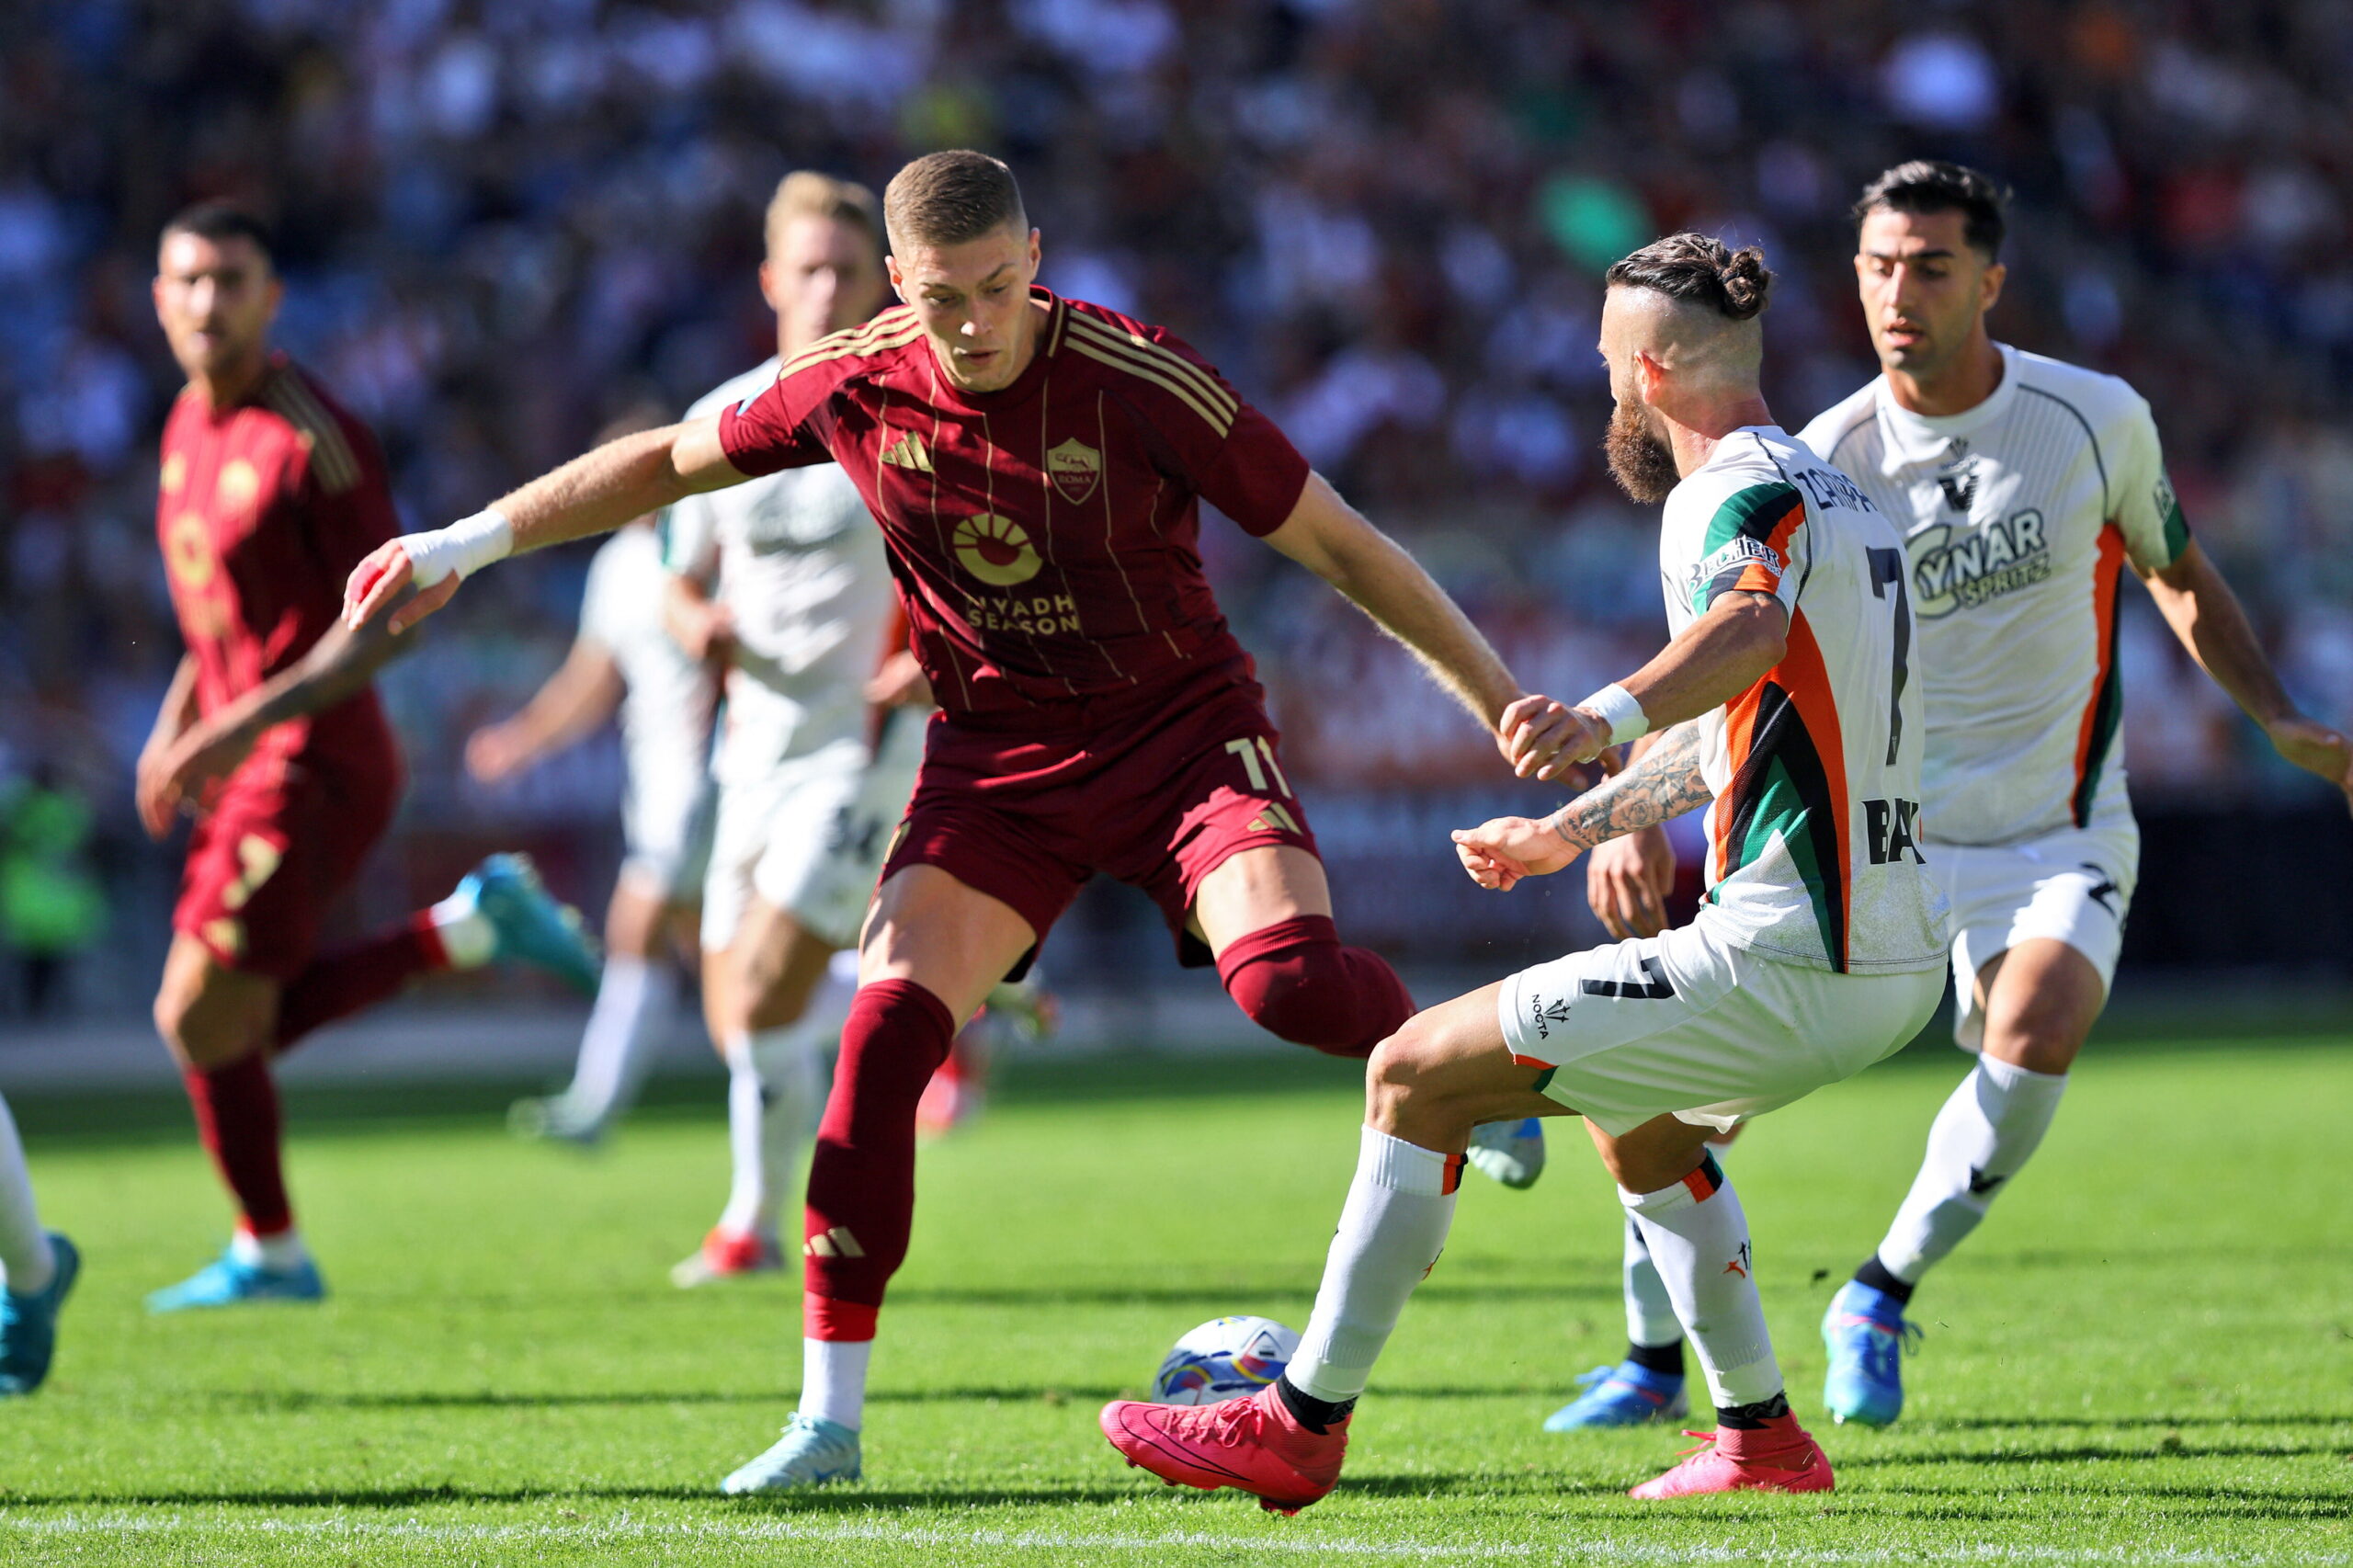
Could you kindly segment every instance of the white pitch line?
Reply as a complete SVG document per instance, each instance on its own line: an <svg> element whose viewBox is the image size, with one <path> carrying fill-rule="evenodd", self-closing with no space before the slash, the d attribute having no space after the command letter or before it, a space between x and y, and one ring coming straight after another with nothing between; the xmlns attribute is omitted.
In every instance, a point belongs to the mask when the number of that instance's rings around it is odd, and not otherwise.
<svg viewBox="0 0 2353 1568"><path fill-rule="evenodd" d="M2156 1568L2343 1568L2353 1556L2297 1551L2290 1556L2230 1551L2118 1548L2072 1549L1983 1543L1860 1549L1667 1545L1606 1536L1555 1540L1543 1546L1506 1543L1444 1545L1319 1537L1289 1540L1193 1531L1152 1535L1107 1532L947 1528L930 1526L767 1519L650 1521L629 1518L566 1524L435 1524L417 1520L198 1518L145 1513L27 1517L0 1508L0 1532L49 1536L194 1533L200 1535L301 1537L344 1541L540 1542L590 1544L660 1541L880 1543L921 1547L1152 1552L1184 1547L1341 1559L1426 1561L1553 1561L1673 1565L1752 1562L1863 1565L1921 1562L2149 1564Z"/></svg>

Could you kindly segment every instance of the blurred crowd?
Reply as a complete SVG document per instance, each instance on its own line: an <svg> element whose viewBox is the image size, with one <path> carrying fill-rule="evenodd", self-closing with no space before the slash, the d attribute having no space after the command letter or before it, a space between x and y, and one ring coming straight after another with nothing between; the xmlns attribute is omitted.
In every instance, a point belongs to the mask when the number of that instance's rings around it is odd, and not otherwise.
<svg viewBox="0 0 2353 1568"><path fill-rule="evenodd" d="M1848 269L1852 193L1884 165L1922 154L1979 163L2018 191L2000 336L2125 375L2154 403L2192 527L2234 578L2300 698L2323 715L2353 720L2353 10L2339 0L17 0L0 12L0 725L16 765L79 782L106 846L130 833L129 767L178 648L153 532L153 438L176 384L146 299L158 224L191 199L240 197L278 225L290 294L279 337L381 433L413 526L460 516L574 451L612 413L649 396L676 408L773 348L755 280L761 207L780 173L805 165L880 183L911 153L965 143L999 152L1022 178L1052 287L1165 323L1204 350L1368 511L1430 562L1534 686L1571 696L1623 672L1661 633L1653 521L1619 499L1598 460L1608 396L1593 346L1601 268L1661 231L1690 226L1764 243L1779 275L1769 326L1769 398L1791 428L1872 373ZM1270 681L1298 772L1327 789L1462 788L1494 766L1476 734L1346 607L1226 528L1211 528L1210 561ZM571 630L585 556L564 551L485 577L386 686L412 749L416 818L489 828L608 821L619 779L610 746L489 794L462 782L458 744L551 668ZM2127 754L2138 794L2235 798L2294 788L2129 592Z"/></svg>

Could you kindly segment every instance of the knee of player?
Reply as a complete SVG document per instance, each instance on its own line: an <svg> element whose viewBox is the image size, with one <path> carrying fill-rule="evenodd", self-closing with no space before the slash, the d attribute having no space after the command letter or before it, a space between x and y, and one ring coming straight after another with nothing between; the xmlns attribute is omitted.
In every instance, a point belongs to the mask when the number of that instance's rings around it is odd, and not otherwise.
<svg viewBox="0 0 2353 1568"><path fill-rule="evenodd" d="M1985 1054L2033 1073L2057 1076L2069 1072L2084 1043L2085 1029L2071 1018L2029 1015L1988 1025L1983 1048Z"/></svg>
<svg viewBox="0 0 2353 1568"><path fill-rule="evenodd" d="M1442 1043L1426 1015L1416 1015L1376 1045L1368 1062L1367 1079L1369 1101L1396 1104L1425 1102L1443 1097L1449 1085Z"/></svg>

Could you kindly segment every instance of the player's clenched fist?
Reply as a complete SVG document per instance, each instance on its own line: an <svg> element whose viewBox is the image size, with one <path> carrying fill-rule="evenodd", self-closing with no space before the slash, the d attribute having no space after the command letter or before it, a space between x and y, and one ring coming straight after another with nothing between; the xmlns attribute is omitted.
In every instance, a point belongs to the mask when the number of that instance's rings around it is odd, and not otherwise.
<svg viewBox="0 0 2353 1568"><path fill-rule="evenodd" d="M1592 714L1538 694L1519 698L1506 709L1496 726L1497 744L1518 776L1549 781L1566 778L1573 768L1598 758L1610 744L1609 729Z"/></svg>
<svg viewBox="0 0 2353 1568"><path fill-rule="evenodd" d="M1496 891L1506 891L1525 877L1556 872L1573 862L1583 848L1562 835L1549 821L1510 816L1493 819L1472 829L1457 830L1450 835L1463 867L1476 883Z"/></svg>

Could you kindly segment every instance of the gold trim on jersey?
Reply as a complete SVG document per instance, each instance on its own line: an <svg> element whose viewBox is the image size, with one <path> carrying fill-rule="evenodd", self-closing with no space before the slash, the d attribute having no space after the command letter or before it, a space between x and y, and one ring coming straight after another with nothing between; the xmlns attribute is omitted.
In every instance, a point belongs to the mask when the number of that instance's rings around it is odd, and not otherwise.
<svg viewBox="0 0 2353 1568"><path fill-rule="evenodd" d="M1222 439L1228 434L1238 410L1238 401L1203 370L1173 351L1133 333L1123 333L1073 312L1068 348L1163 387L1202 417Z"/></svg>
<svg viewBox="0 0 2353 1568"><path fill-rule="evenodd" d="M777 377L780 381L802 369L840 358L877 353L906 345L921 335L920 324L915 321L911 307L900 306L875 317L865 324L825 336L781 363Z"/></svg>
<svg viewBox="0 0 2353 1568"><path fill-rule="evenodd" d="M324 494L336 496L358 485L363 472L337 420L325 408L296 371L282 369L271 377L261 393L266 403L292 426L311 456L311 466Z"/></svg>

